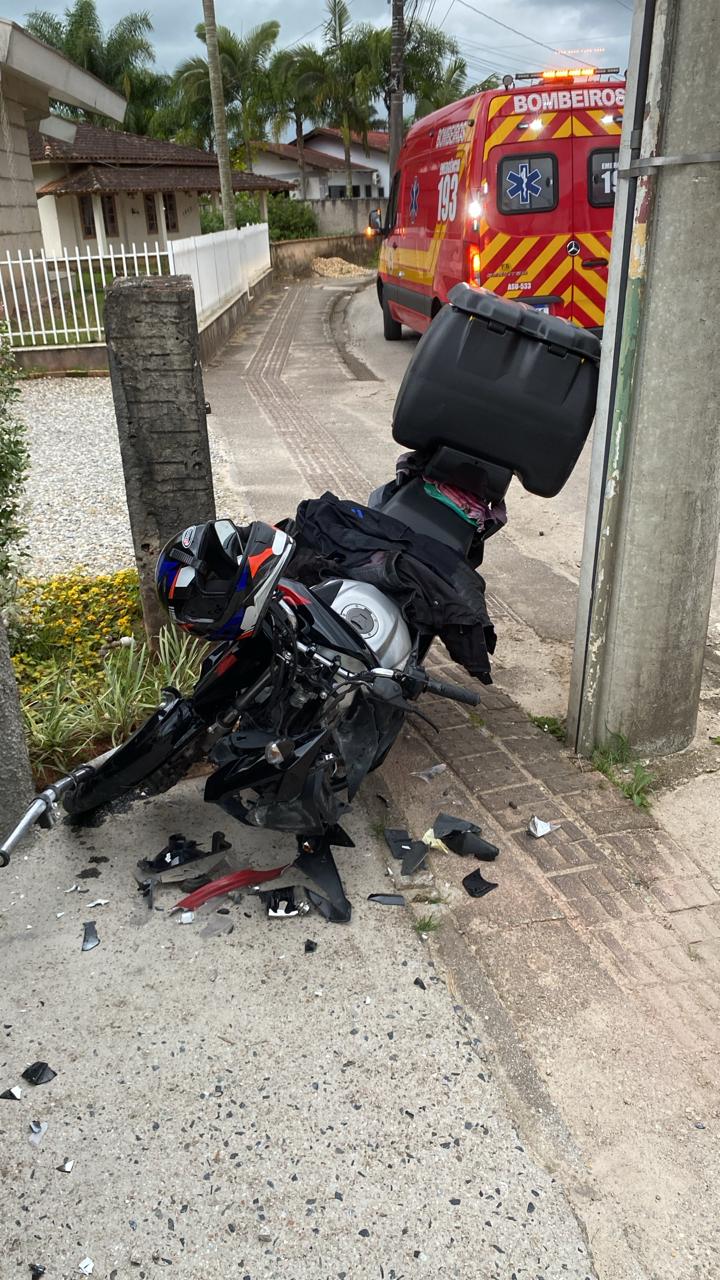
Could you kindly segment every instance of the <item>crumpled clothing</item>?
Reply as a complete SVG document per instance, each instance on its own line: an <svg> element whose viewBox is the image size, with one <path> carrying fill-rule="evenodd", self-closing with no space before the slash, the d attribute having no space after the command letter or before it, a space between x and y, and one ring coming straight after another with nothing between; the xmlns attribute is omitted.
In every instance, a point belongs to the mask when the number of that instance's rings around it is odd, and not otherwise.
<svg viewBox="0 0 720 1280"><path fill-rule="evenodd" d="M429 495L448 506L462 518L476 527L481 532L490 520L501 526L507 522L507 513L504 501L494 503L484 500L473 494L443 482L431 480L424 477L424 488Z"/></svg>
<svg viewBox="0 0 720 1280"><path fill-rule="evenodd" d="M397 603L408 623L417 630L440 636L452 657L483 683L491 683L489 655L495 650L496 636L485 604L485 582L456 551L434 539L415 532L393 517L325 493L319 499L307 500L298 506L293 533L297 543L291 571L307 585L335 576L345 576L374 585Z"/></svg>

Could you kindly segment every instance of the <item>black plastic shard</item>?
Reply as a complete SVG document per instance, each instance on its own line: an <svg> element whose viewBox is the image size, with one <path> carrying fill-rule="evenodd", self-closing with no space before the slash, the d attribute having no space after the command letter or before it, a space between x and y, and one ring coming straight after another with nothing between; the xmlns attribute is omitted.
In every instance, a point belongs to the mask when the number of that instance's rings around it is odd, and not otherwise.
<svg viewBox="0 0 720 1280"><path fill-rule="evenodd" d="M393 857L398 860L402 860L406 854L410 851L412 844L412 840L408 831L404 829L384 829L384 837L387 844Z"/></svg>
<svg viewBox="0 0 720 1280"><path fill-rule="evenodd" d="M460 856L473 856L479 860L492 861L499 855L499 848L482 839L480 827L471 821L440 812L433 825L433 834L449 849Z"/></svg>
<svg viewBox="0 0 720 1280"><path fill-rule="evenodd" d="M498 887L496 883L485 880L479 869L463 878L462 883L468 894L473 897L481 897Z"/></svg>
<svg viewBox="0 0 720 1280"><path fill-rule="evenodd" d="M30 1264L30 1273L34 1280L40 1280L38 1279L46 1274L46 1267L41 1264Z"/></svg>
<svg viewBox="0 0 720 1280"><path fill-rule="evenodd" d="M301 908L295 898L295 891L292 886L284 889L261 892L258 896L265 906L269 918L288 918L298 916L301 912Z"/></svg>
<svg viewBox="0 0 720 1280"><path fill-rule="evenodd" d="M83 923L84 935L83 933L82 949L83 952L91 950L100 945L100 940L97 934L95 921L88 921Z"/></svg>
<svg viewBox="0 0 720 1280"><path fill-rule="evenodd" d="M151 860L143 859L138 862L138 867L145 873L157 874L225 852L231 848L231 844L226 840L223 832L217 831L212 834L212 842L210 852L199 847L196 841L188 839L181 833L170 834L167 846Z"/></svg>
<svg viewBox="0 0 720 1280"><path fill-rule="evenodd" d="M374 902L380 905L387 906L405 906L405 896L398 894L375 893L368 896L368 901Z"/></svg>
<svg viewBox="0 0 720 1280"><path fill-rule="evenodd" d="M316 952L318 948L318 943L311 939L306 939L304 946L304 950L306 954L308 954Z"/></svg>
<svg viewBox="0 0 720 1280"><path fill-rule="evenodd" d="M13 1086L0 1093L0 1099L5 1100L12 1100L19 1101L21 1097L22 1092L19 1086Z"/></svg>
<svg viewBox="0 0 720 1280"><path fill-rule="evenodd" d="M310 901L328 921L335 923L347 923L351 920L352 906L345 894L342 882L331 849L329 835L324 836L297 837L299 854L293 865L318 886L322 893L320 895L307 887L306 892Z"/></svg>
<svg viewBox="0 0 720 1280"><path fill-rule="evenodd" d="M410 876L424 864L425 857L427 853L427 847L423 841L413 840L409 850L403 855L401 870L402 875L406 876Z"/></svg>
<svg viewBox="0 0 720 1280"><path fill-rule="evenodd" d="M48 1083L56 1077L57 1073L45 1062L37 1061L28 1066L22 1074L22 1078L31 1084L36 1086Z"/></svg>

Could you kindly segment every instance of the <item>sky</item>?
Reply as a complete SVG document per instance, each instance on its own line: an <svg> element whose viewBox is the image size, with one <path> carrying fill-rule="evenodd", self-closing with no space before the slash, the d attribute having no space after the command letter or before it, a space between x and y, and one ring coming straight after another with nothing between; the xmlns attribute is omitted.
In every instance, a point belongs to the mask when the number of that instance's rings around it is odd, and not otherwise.
<svg viewBox="0 0 720 1280"><path fill-rule="evenodd" d="M500 74L540 70L555 66L586 65L626 68L633 0L405 0L407 14L417 6L418 16L456 36L474 82L497 70ZM170 71L184 58L201 51L193 28L202 18L202 0L166 0L147 6L140 0L96 0L102 22L109 27L131 9L148 7L153 25L158 69ZM278 48L303 39L319 42L324 14L324 0L253 0L252 4L235 0L216 0L216 21L240 32L268 19L279 18L281 26ZM45 8L61 16L67 5L67 0L0 0L0 15L21 22L32 7ZM348 0L353 19L388 26L390 19L389 0Z"/></svg>

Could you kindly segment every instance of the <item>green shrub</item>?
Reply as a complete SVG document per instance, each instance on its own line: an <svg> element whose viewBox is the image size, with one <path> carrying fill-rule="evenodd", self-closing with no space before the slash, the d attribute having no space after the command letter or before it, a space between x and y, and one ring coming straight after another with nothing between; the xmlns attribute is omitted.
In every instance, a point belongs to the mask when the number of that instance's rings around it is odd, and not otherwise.
<svg viewBox="0 0 720 1280"><path fill-rule="evenodd" d="M7 604L14 594L14 585L20 560L19 542L23 534L21 519L21 505L25 479L29 468L29 455L25 439L24 427L16 415L15 406L19 393L16 369L6 331L0 326L0 605Z"/></svg>
<svg viewBox="0 0 720 1280"><path fill-rule="evenodd" d="M268 214L269 234L271 241L313 237L318 235L317 221L313 211L308 204L287 197L281 194L269 194L268 199ZM247 193L238 193L235 197L236 226L257 225L262 220L259 199ZM205 234L223 230L223 214L207 200L202 200L200 208L201 231Z"/></svg>
<svg viewBox="0 0 720 1280"><path fill-rule="evenodd" d="M38 784L124 740L158 704L162 687L171 686L187 693L197 680L205 646L172 627L164 628L159 637L158 652L152 655L142 641L142 620L136 571L127 570L95 578L80 572L45 580L20 580L17 598L16 615L10 635L12 656L29 743L31 761Z"/></svg>

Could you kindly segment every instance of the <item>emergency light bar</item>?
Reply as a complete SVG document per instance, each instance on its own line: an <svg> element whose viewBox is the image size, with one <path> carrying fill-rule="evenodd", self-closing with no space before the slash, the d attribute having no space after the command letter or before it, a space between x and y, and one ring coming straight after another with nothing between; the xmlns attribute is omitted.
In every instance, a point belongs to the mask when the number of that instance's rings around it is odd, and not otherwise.
<svg viewBox="0 0 720 1280"><path fill-rule="evenodd" d="M554 69L532 73L522 72L515 75L514 80L520 81L542 80L546 81L563 80L571 80L577 77L587 77L619 74L619 67L607 68L581 67L577 68Z"/></svg>

